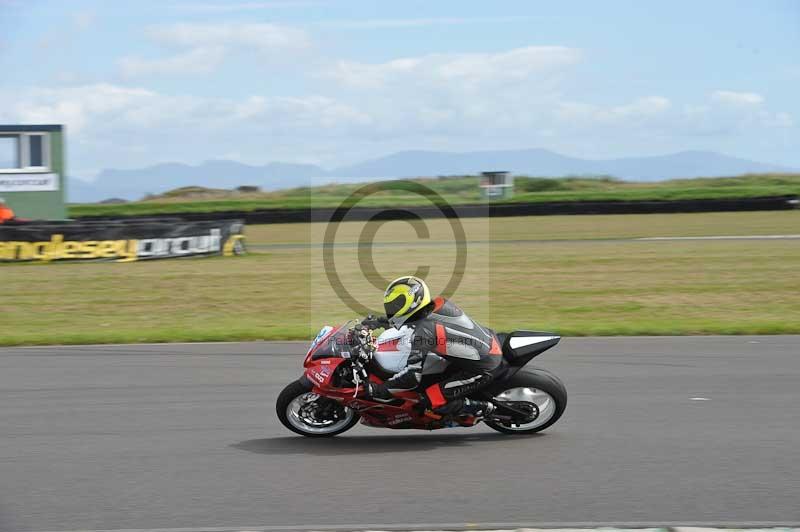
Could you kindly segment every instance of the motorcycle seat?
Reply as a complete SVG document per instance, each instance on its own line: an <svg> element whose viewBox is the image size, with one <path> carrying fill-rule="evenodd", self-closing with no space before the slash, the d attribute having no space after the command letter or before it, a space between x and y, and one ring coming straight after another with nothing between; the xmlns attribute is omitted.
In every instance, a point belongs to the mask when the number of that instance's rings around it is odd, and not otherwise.
<svg viewBox="0 0 800 532"><path fill-rule="evenodd" d="M553 333L537 331L526 331L522 330L509 333L504 333L498 334L498 340L501 341L503 356L512 366L522 366L536 356L559 343L561 337Z"/></svg>

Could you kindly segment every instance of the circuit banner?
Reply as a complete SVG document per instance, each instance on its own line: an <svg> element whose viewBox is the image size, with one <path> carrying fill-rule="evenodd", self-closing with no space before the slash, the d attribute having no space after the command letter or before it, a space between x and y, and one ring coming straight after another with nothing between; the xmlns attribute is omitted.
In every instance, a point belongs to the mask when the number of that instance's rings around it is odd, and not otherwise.
<svg viewBox="0 0 800 532"><path fill-rule="evenodd" d="M24 192L57 191L59 188L59 178L57 174L53 173L40 173L8 174L4 173L0 175L0 192Z"/></svg>
<svg viewBox="0 0 800 532"><path fill-rule="evenodd" d="M191 221L179 219L163 218L159 219L64 222L36 222L5 224L0 225L0 262L44 262L69 260L131 262L143 260L205 256L241 254L245 252L243 229L245 224L240 220Z"/></svg>

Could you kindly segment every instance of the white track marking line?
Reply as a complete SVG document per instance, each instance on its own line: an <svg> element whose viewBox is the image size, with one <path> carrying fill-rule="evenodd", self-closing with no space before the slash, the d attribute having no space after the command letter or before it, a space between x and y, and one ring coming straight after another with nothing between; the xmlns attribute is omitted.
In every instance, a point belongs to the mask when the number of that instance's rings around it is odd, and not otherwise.
<svg viewBox="0 0 800 532"><path fill-rule="evenodd" d="M93 530L85 529L42 531L36 532L271 532L288 531L319 532L392 531L455 531L478 530L486 532L513 531L523 530L553 532L571 530L602 530L606 532L625 530L640 532L651 532L662 531L666 528L672 528L680 532L685 532L747 530L755 532L770 529L781 528L783 532L800 532L800 523L780 522L781 521L751 522L743 521L738 523L734 522L695 522L691 523L665 522L655 524L651 522L612 522L608 524L593 522L559 523L487 523L483 524L469 523L458 523L383 525L374 524L314 525L283 525L232 527L149 528L143 529L113 529Z"/></svg>
<svg viewBox="0 0 800 532"><path fill-rule="evenodd" d="M729 532L733 530L747 530L750 532L775 532L777 528L763 528L737 529L725 528L703 527L673 527L675 532L720 532L722 531ZM791 532L800 530L799 528L778 528L782 532Z"/></svg>
<svg viewBox="0 0 800 532"><path fill-rule="evenodd" d="M167 346L191 346L214 345L248 344L263 343L309 343L304 340L252 340L248 341L219 341L197 342L154 342L144 343L78 344L57 344L35 345L9 346L1 346L8 349L32 349L55 348L91 348L116 347Z"/></svg>
<svg viewBox="0 0 800 532"><path fill-rule="evenodd" d="M710 401L710 398L702 397L693 397L689 399L692 401Z"/></svg>
<svg viewBox="0 0 800 532"><path fill-rule="evenodd" d="M684 240L735 240L750 239L754 240L769 239L800 239L800 234L793 234L789 235L731 235L709 236L673 236L651 237L641 237L633 239L639 241L661 241Z"/></svg>

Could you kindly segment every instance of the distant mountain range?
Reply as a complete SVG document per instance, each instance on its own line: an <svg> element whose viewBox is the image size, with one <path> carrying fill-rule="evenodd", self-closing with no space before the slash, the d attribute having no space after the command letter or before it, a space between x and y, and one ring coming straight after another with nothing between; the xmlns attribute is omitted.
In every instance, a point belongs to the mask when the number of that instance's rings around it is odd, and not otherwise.
<svg viewBox="0 0 800 532"><path fill-rule="evenodd" d="M70 181L68 193L71 202L94 202L108 198L139 199L148 193L159 193L179 187L195 185L215 188L230 189L242 185L256 185L265 190L275 190L331 182L348 182L399 178L473 174L490 170L506 170L520 175L559 177L569 175L609 175L629 181L653 181L676 178L731 176L750 173L791 172L798 170L776 165L747 160L707 151L686 151L660 156L594 160L571 157L542 149L482 151L460 153L428 151L405 151L351 165L330 170L307 164L271 163L261 166L252 166L229 160L211 160L195 166L178 163L164 163L140 169L126 170L109 169L102 171L91 184L75 178Z"/></svg>
<svg viewBox="0 0 800 532"><path fill-rule="evenodd" d="M70 179L68 192L69 202L94 202L109 198L140 199L147 194L155 194L181 187L194 185L224 189L231 189L243 185L256 185L265 190L274 190L307 185L310 178L326 176L326 171L314 165L275 163L271 163L261 166L252 166L230 160L211 160L195 166L178 163L165 163L139 169L122 170L116 169L104 169L91 184L77 179Z"/></svg>

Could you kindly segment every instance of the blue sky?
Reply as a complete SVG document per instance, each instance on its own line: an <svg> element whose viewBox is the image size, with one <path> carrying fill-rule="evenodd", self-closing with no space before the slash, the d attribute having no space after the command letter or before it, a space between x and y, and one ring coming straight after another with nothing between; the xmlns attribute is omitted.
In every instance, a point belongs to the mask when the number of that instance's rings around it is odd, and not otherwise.
<svg viewBox="0 0 800 532"><path fill-rule="evenodd" d="M316 163L329 168L405 149L463 150L543 147L578 157L601 158L658 154L691 149L713 150L741 157L800 168L800 3L795 1L689 2L373 2L308 0L240 1L201 0L136 2L0 0L0 123L66 123L70 173L87 180L103 168L130 168L170 161L192 163L224 158L255 164L277 161Z"/></svg>

